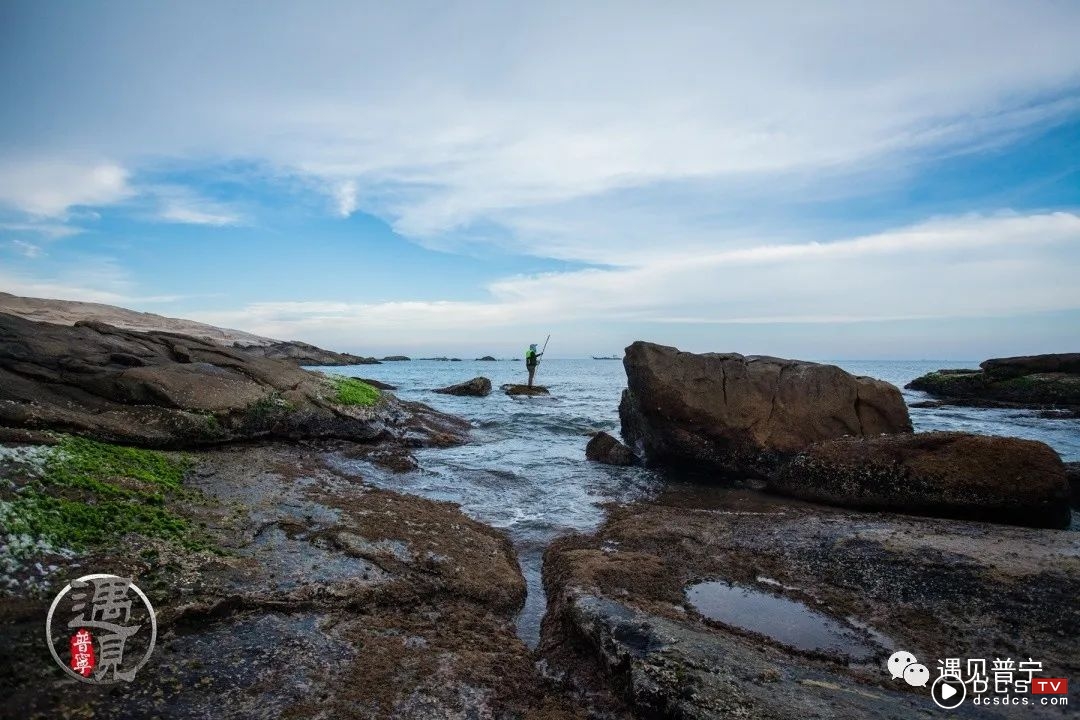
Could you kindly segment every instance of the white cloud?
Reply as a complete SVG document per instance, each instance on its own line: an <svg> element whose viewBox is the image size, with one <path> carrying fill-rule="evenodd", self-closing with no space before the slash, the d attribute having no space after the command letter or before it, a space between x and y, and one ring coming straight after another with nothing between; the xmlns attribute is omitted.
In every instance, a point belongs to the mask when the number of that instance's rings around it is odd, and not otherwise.
<svg viewBox="0 0 1080 720"><path fill-rule="evenodd" d="M358 188L356 182L352 180L348 180L340 183L334 187L333 194L338 215L344 218L346 218L353 214L359 207L358 196Z"/></svg>
<svg viewBox="0 0 1080 720"><path fill-rule="evenodd" d="M43 252L42 248L38 244L16 239L9 244L20 254L29 259L35 259L42 256Z"/></svg>
<svg viewBox="0 0 1080 720"><path fill-rule="evenodd" d="M73 206L110 204L131 196L132 191L128 184L128 172L123 168L111 163L81 164L61 161L39 160L27 162L0 162L0 204L40 217L63 217Z"/></svg>
<svg viewBox="0 0 1080 720"><path fill-rule="evenodd" d="M448 341L459 337L497 337L506 329L553 322L648 322L710 324L829 323L909 319L989 317L1080 308L1080 285L1075 282L1076 259L1080 254L1080 216L1068 212L1030 215L968 216L939 219L878 234L823 243L768 245L709 255L682 255L632 268L594 269L501 280L490 287L491 300L480 302L397 302L362 304L335 302L272 302L252 304L240 310L196 314L197 319L274 337L300 338L330 346L403 345L419 338Z"/></svg>
<svg viewBox="0 0 1080 720"><path fill-rule="evenodd" d="M240 212L227 204L204 198L189 189L179 186L154 186L144 191L155 197L157 205L156 218L163 221L173 223L218 226L227 226L240 224L245 220Z"/></svg>
<svg viewBox="0 0 1080 720"><path fill-rule="evenodd" d="M455 4L434 10L414 5L332 3L299 15L273 5L254 13L196 3L168 9L169 23L160 22L161 8L100 8L19 29L52 53L51 62L65 69L65 83L27 83L34 97L4 91L26 142L47 139L59 152L91 146L134 167L146 157L248 158L278 171L299 173L325 189L338 215L374 211L404 234L434 246L496 241L539 255L592 261L616 249L632 261L655 251L661 217L676 230L662 243L715 244L718 220L705 212L709 198L778 199L811 185L850 192L901 170L921 156L979 146L1077 111L1080 7L1074 3L993 1L874 3L840 1L815 3L813 12L785 3L709 3L683 7L616 3ZM625 204L604 202L612 193L651 192L662 198L678 185L671 202L647 212L649 233L624 218L643 215ZM201 53L176 63L175 48L197 34ZM54 210L70 201L35 197L20 202ZM577 231L583 225L603 229L600 241ZM472 234L472 227L493 225L507 232ZM693 204L681 201L687 187L696 188Z"/></svg>

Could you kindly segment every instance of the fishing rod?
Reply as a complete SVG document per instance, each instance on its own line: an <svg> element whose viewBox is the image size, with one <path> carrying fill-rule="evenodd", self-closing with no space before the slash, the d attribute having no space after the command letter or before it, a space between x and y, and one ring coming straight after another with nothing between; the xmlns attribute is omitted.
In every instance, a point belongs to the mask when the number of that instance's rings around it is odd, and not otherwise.
<svg viewBox="0 0 1080 720"><path fill-rule="evenodd" d="M546 339L540 354L541 357L547 349L548 343L550 340L551 335L549 334ZM536 370L534 372L534 378L537 371L538 373L539 365L539 359L538 357L537 362Z"/></svg>

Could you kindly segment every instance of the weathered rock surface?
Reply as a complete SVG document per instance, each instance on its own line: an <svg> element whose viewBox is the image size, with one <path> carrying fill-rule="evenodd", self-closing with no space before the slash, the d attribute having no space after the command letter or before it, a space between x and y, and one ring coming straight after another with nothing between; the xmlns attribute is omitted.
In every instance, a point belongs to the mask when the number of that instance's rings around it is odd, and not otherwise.
<svg viewBox="0 0 1080 720"><path fill-rule="evenodd" d="M366 357L326 350L309 344L297 341L276 341L269 344L261 345L248 345L241 343L234 344L234 348L245 353L268 359L289 361L298 365L307 366L340 366L347 365L380 364L378 360L372 357Z"/></svg>
<svg viewBox="0 0 1080 720"><path fill-rule="evenodd" d="M203 527L216 552L187 550L165 542L128 536L121 545L63 561L47 593L0 598L0 642L15 662L0 665L5 697L0 718L88 717L389 718L528 718L557 720L578 717L539 674L529 651L513 632L513 618L525 595L525 585L508 540L501 533L464 516L456 506L366 487L357 476L341 475L320 449L279 446L234 446L198 452L183 500L167 504ZM156 650L133 683L88 687L65 677L42 647L41 628L53 593L69 580L91 571L131 577L153 602L159 623Z"/></svg>
<svg viewBox="0 0 1080 720"><path fill-rule="evenodd" d="M910 651L936 675L937 659L952 658L1029 658L1042 660L1045 677L1072 677L1080 668L1075 638L1080 631L1080 541L1075 533L835 510L747 491L700 486L670 491L655 503L616 508L597 534L558 539L545 554L544 583L550 600L540 648L552 669L574 679L600 705L606 688L616 689L607 702L615 715L627 705L637 717L694 718L912 718L936 712L928 692L891 679L883 663L897 647ZM692 603L686 589L707 580L733 584L755 607L741 616L706 616ZM798 649L791 643L819 637L824 623L843 629L852 646ZM961 717L1012 717L1009 711L966 703L953 713ZM1024 715L1059 717L1059 710L1029 706Z"/></svg>
<svg viewBox="0 0 1080 720"><path fill-rule="evenodd" d="M530 387L526 385L514 384L505 384L500 387L508 396L547 396L551 394L546 387L537 385Z"/></svg>
<svg viewBox="0 0 1080 720"><path fill-rule="evenodd" d="M34 322L0 313L0 426L68 431L104 440L151 446L183 446L262 437L302 438L331 437L358 440L395 439L407 444L449 444L461 440L467 431L466 422L417 403L404 402L385 394L372 406L340 404L332 381L322 374L306 371L289 362L264 359L198 339L167 333L130 331L95 322L80 322L73 326Z"/></svg>
<svg viewBox="0 0 1080 720"><path fill-rule="evenodd" d="M907 408L898 389L883 381L851 375L834 366L768 357L731 354L692 354L668 347L638 341L627 347L624 362L628 383L620 405L623 438L650 464L694 466L734 477L766 476L776 468L780 460L818 441L847 435L866 436L912 430Z"/></svg>
<svg viewBox="0 0 1080 720"><path fill-rule="evenodd" d="M185 319L172 318L150 313L139 312L106 304L22 297L0 292L0 313L6 313L37 322L71 325L81 321L99 322L123 329L144 332L166 332L192 337L215 344L235 348L256 356L287 360L303 365L344 365L373 363L374 359L326 350L301 342L276 340L236 330L218 327Z"/></svg>
<svg viewBox="0 0 1080 720"><path fill-rule="evenodd" d="M842 506L937 516L965 518L1033 526L1065 528L1070 524L1069 488L1063 463L1053 448L1036 441L953 432L886 435L870 438L844 438L820 442L803 451L767 482L770 490L807 500Z"/></svg>
<svg viewBox="0 0 1080 720"><path fill-rule="evenodd" d="M490 379L480 376L466 382L434 390L436 393L460 396L465 396L484 397L490 394L492 390L492 385Z"/></svg>
<svg viewBox="0 0 1080 720"><path fill-rule="evenodd" d="M1055 407L1080 411L1080 353L1070 353L991 359L980 364L981 370L940 370L917 378L908 384L907 388L923 391L957 404L999 404L1008 406Z"/></svg>
<svg viewBox="0 0 1080 720"><path fill-rule="evenodd" d="M629 466L637 463L638 459L627 446L606 432L600 431L591 438L586 447L586 456L589 460L606 464L620 466Z"/></svg>

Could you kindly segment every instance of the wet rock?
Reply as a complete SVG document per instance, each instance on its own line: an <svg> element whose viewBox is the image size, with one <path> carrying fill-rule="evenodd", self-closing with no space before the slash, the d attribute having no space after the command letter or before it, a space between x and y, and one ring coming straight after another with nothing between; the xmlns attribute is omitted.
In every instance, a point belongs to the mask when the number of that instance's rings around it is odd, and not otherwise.
<svg viewBox="0 0 1080 720"><path fill-rule="evenodd" d="M803 451L767 482L770 490L802 499L843 506L937 516L967 518L1032 526L1065 528L1070 524L1069 489L1063 464L1055 451L1042 442L955 432L936 432L859 438L844 438L818 443Z"/></svg>
<svg viewBox="0 0 1080 720"><path fill-rule="evenodd" d="M530 651L514 634L513 619L524 599L525 583L509 542L503 534L466 517L455 505L375 489L340 471L342 464L321 448L278 445L231 446L193 453L198 466L186 481L188 494L177 508L205 529L217 551L209 552L127 536L122 547L97 549L64 565L52 591L39 597L0 597L0 643L21 662L5 664L3 717L208 717L227 707L229 717L447 718L575 718L574 710L539 674ZM53 591L69 579L93 570L129 576L149 595L158 613L158 646L134 683L94 687L66 680L41 647L41 627Z"/></svg>
<svg viewBox="0 0 1080 720"><path fill-rule="evenodd" d="M488 378L480 376L466 382L434 390L436 393L460 396L465 396L484 397L490 394L492 389L491 381Z"/></svg>
<svg viewBox="0 0 1080 720"><path fill-rule="evenodd" d="M543 627L541 652L552 669L577 679L583 693L613 691L608 708L629 707L636 717L865 718L908 718L934 711L927 692L889 678L883 663L896 648L905 648L934 671L940 658L1038 657L1047 676L1067 676L1078 668L1074 638L1080 629L1078 541L1069 533L957 521L863 514L814 506L743 490L699 486L689 492L670 490L655 503L615 508L596 534L557 539L545 554L544 581L550 608ZM773 599L748 616L712 617L697 591L711 581ZM821 628L806 623L826 625L852 640L807 648L803 643ZM993 716L995 711L966 704L956 712L972 717Z"/></svg>
<svg viewBox="0 0 1080 720"><path fill-rule="evenodd" d="M834 366L768 357L710 353L699 355L640 341L628 346L624 360L628 383L620 405L623 438L651 464L705 467L721 475L764 477L774 470L781 460L817 441L846 435L867 436L912 430L907 408L898 389L883 381L851 375Z"/></svg>
<svg viewBox="0 0 1080 720"><path fill-rule="evenodd" d="M508 396L547 396L551 394L546 387L537 385L530 387L526 385L514 384L505 384L500 387Z"/></svg>
<svg viewBox="0 0 1080 720"><path fill-rule="evenodd" d="M1080 411L1080 353L1069 353L993 359L982 362L979 370L965 370L943 369L917 378L908 384L908 388L923 391L957 404L970 404L977 402L1017 407L1055 407Z"/></svg>
<svg viewBox="0 0 1080 720"><path fill-rule="evenodd" d="M606 432L600 431L595 434L586 446L586 456L589 460L606 464L620 466L628 466L637 463L637 458L628 447Z"/></svg>
<svg viewBox="0 0 1080 720"><path fill-rule="evenodd" d="M448 444L455 435L460 443L467 432L467 423L417 403L407 403L385 394L370 405L344 403L339 397L338 384L319 373L306 371L289 362L259 358L206 341L159 332L146 333L119 329L97 321L81 321L72 326L33 322L0 313L0 425L37 430L54 429L87 435L101 440L151 446L186 446L265 437L298 438L340 438L365 441L396 438L409 444ZM186 350L183 362L178 361L175 350L180 341Z"/></svg>

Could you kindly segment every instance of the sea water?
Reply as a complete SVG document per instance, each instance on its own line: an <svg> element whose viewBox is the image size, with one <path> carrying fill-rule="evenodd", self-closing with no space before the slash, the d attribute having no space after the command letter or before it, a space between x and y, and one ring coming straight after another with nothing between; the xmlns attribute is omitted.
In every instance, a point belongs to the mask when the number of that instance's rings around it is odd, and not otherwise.
<svg viewBox="0 0 1080 720"><path fill-rule="evenodd" d="M589 532L603 521L602 504L654 497L665 484L662 475L649 469L613 467L585 461L584 448L591 434L601 429L617 434L619 424L617 408L626 380L621 361L547 359L541 363L536 382L550 388L551 398L509 398L498 389L501 384L525 382L525 369L522 361L413 361L330 368L325 371L380 380L398 386L397 395L468 419L474 426L472 442L457 448L418 450L419 471L395 474L358 462L356 469L367 481L385 488L458 503L466 513L480 521L505 530L514 543L528 586L528 598L518 621L519 636L535 645L545 604L541 580L542 552L554 537L573 531ZM1066 461L1080 461L1080 419L1044 419L1029 411L956 407L910 409L916 431L957 430L1042 440L1058 451ZM978 367L974 361L939 360L931 361L843 361L834 363L854 374L880 378L900 387L921 374L942 368ZM447 396L431 391L481 375L491 378L495 390L486 398ZM907 402L929 399L924 393L904 390Z"/></svg>

